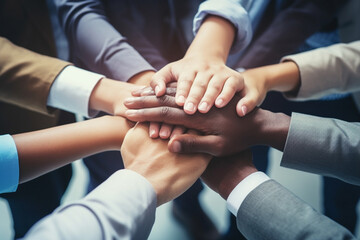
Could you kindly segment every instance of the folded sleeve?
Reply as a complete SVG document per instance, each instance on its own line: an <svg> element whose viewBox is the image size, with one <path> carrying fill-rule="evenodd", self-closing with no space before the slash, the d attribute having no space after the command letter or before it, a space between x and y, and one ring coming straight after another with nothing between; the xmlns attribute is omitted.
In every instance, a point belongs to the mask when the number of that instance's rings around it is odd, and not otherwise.
<svg viewBox="0 0 360 240"><path fill-rule="evenodd" d="M19 181L19 163L17 149L15 143L13 139L10 135L1 135L0 138L0 193L15 192L17 188Z"/></svg>
<svg viewBox="0 0 360 240"><path fill-rule="evenodd" d="M208 0L200 4L197 14L194 16L193 29L194 34L196 34L205 18L209 15L215 15L226 19L234 25L237 31L235 39L232 47L230 51L231 54L238 52L246 47L250 43L252 36L252 28L250 19L247 11L248 11L253 1L241 0Z"/></svg>
<svg viewBox="0 0 360 240"><path fill-rule="evenodd" d="M81 69L74 66L67 66L57 77L51 87L47 102L47 105L56 108L64 110L71 112L80 114L87 117L91 117L95 116L99 112L89 109L89 102L91 94L96 85L100 79L105 76L98 74Z"/></svg>

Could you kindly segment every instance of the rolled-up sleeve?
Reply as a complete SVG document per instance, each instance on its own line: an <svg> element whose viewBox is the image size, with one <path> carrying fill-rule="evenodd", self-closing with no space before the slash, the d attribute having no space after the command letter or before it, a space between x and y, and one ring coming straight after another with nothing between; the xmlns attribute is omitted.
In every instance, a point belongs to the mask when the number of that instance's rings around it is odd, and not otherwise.
<svg viewBox="0 0 360 240"><path fill-rule="evenodd" d="M251 5L252 1L246 0L209 0L204 2L200 5L197 13L194 18L193 27L193 31L195 35L197 33L203 21L207 15L215 15L226 19L232 23L235 27L237 31L235 40L232 47L230 51L231 54L238 52L243 49L248 45L251 40L252 36L252 27L248 12Z"/></svg>
<svg viewBox="0 0 360 240"><path fill-rule="evenodd" d="M19 181L19 163L17 149L14 141L12 137L8 135L1 135L0 138L0 193L11 192L16 192Z"/></svg>

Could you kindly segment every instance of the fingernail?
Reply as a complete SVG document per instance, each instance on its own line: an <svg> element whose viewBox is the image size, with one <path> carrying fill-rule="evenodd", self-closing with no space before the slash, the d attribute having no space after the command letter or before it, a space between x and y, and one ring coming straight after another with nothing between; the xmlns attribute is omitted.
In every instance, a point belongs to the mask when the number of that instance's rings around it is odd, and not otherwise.
<svg viewBox="0 0 360 240"><path fill-rule="evenodd" d="M150 137L154 137L155 135L155 130L151 130L150 133Z"/></svg>
<svg viewBox="0 0 360 240"><path fill-rule="evenodd" d="M181 146L180 142L176 141L174 141L172 145L172 151L177 153L178 152L182 151L181 150Z"/></svg>
<svg viewBox="0 0 360 240"><path fill-rule="evenodd" d="M208 107L208 104L206 102L202 102L199 106L198 109L202 111L206 111Z"/></svg>
<svg viewBox="0 0 360 240"><path fill-rule="evenodd" d="M166 130L162 130L162 132L161 130L159 135L164 138L167 138L169 134L170 133Z"/></svg>
<svg viewBox="0 0 360 240"><path fill-rule="evenodd" d="M136 110L126 110L125 113L126 116L131 116L129 117L134 116L136 115L138 111Z"/></svg>
<svg viewBox="0 0 360 240"><path fill-rule="evenodd" d="M160 90L160 87L157 85L155 88L155 93L157 96Z"/></svg>
<svg viewBox="0 0 360 240"><path fill-rule="evenodd" d="M220 107L221 107L224 102L225 101L221 98L218 98L216 101L216 105Z"/></svg>
<svg viewBox="0 0 360 240"><path fill-rule="evenodd" d="M190 112L193 112L195 110L195 106L192 102L188 102L188 104L187 102L184 108L186 110Z"/></svg>
<svg viewBox="0 0 360 240"><path fill-rule="evenodd" d="M177 97L177 102L182 104L185 103L185 97L181 95Z"/></svg>
<svg viewBox="0 0 360 240"><path fill-rule="evenodd" d="M245 116L247 112L247 107L243 105L241 108L243 115Z"/></svg>

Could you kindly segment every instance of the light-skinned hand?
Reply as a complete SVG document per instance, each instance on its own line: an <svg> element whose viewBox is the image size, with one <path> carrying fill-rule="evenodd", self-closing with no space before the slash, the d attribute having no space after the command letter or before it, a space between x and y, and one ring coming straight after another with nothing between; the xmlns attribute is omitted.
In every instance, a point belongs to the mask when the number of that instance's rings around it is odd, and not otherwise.
<svg viewBox="0 0 360 240"><path fill-rule="evenodd" d="M211 158L211 156L203 154L195 154L191 155L181 154L176 154L172 153L167 150L167 141L159 139L152 139L148 137L148 124L141 123L130 129L126 135L121 148L121 151L125 167L140 174L146 178L153 186L157 195L157 204L158 206L173 199L181 194L185 191L199 178L206 168Z"/></svg>

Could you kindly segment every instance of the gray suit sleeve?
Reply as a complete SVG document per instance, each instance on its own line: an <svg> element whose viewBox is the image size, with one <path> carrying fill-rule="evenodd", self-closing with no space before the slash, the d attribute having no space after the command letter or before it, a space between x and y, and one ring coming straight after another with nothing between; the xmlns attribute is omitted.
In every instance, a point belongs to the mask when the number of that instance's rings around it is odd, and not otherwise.
<svg viewBox="0 0 360 240"><path fill-rule="evenodd" d="M124 240L137 239L147 239L155 219L156 201L156 195L154 190L150 183L142 176L134 172L127 170L119 170L111 176L103 183L90 193L83 199L60 207L51 214L32 227L25 237L25 239L48 239L59 240L64 239L111 240L120 239Z"/></svg>
<svg viewBox="0 0 360 240"><path fill-rule="evenodd" d="M340 178L342 180L353 184L360 185L360 140L359 136L360 132L360 123L351 123L335 119L323 118L297 113L293 113L291 119L290 127L281 162L281 166L318 174Z"/></svg>
<svg viewBox="0 0 360 240"><path fill-rule="evenodd" d="M316 99L334 93L340 93L355 92L360 90L360 40L349 44L338 44L323 48L316 49L311 51L285 57L281 61L293 60L298 66L300 71L301 83L299 91L294 95L290 94L286 94L286 96L292 99L297 100Z"/></svg>
<svg viewBox="0 0 360 240"><path fill-rule="evenodd" d="M287 240L291 239L295 240L343 239L356 239L348 230L325 216L317 212L311 207L274 180L269 180L260 185L251 192L245 199L237 213L237 224L238 228L247 239L265 240Z"/></svg>
<svg viewBox="0 0 360 240"><path fill-rule="evenodd" d="M128 43L125 37L120 34L109 22L103 5L99 0L55 0L59 17L68 39L73 60L83 66L90 70L106 75L107 77L123 81L127 81L136 74L148 70L154 70L152 66L131 46ZM118 10L120 15L121 9Z"/></svg>

